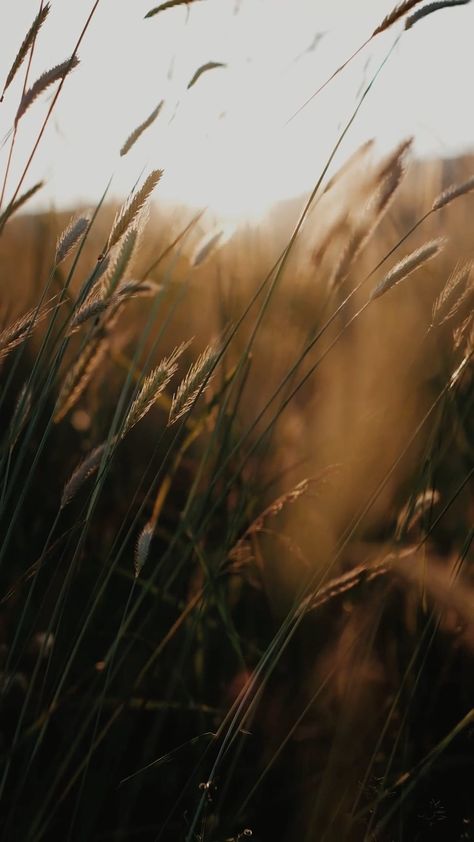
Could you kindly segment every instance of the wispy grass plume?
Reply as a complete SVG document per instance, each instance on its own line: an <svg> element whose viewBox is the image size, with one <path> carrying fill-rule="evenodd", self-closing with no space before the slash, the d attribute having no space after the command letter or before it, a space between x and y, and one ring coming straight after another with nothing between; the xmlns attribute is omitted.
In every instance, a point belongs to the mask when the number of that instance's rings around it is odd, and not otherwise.
<svg viewBox="0 0 474 842"><path fill-rule="evenodd" d="M2 360L12 352L16 348L30 337L37 324L51 312L52 307L48 306L39 310L38 307L34 307L18 319L11 325L0 333L0 360Z"/></svg>
<svg viewBox="0 0 474 842"><path fill-rule="evenodd" d="M184 5L188 6L193 2L197 2L197 0L165 0L167 1L162 3L158 6L153 8L145 15L145 19L150 18L168 9Z"/></svg>
<svg viewBox="0 0 474 842"><path fill-rule="evenodd" d="M194 86L201 76L206 72L217 68L226 67L226 64L221 62L209 61L199 67L193 75L187 86L187 90Z"/></svg>
<svg viewBox="0 0 474 842"><path fill-rule="evenodd" d="M134 565L135 571L135 578L138 578L148 558L150 547L154 532L154 527L152 522L147 522L143 528L138 538L135 551Z"/></svg>
<svg viewBox="0 0 474 842"><path fill-rule="evenodd" d="M388 29L389 28L402 17L409 13L413 8L421 2L421 0L405 0L394 7L390 13L386 15L386 16L374 31L372 37Z"/></svg>
<svg viewBox="0 0 474 842"><path fill-rule="evenodd" d="M178 367L177 362L181 355L188 346L188 342L177 347L170 356L162 360L159 364L145 379L137 395L131 405L123 425L122 438L145 416L162 393L176 372Z"/></svg>
<svg viewBox="0 0 474 842"><path fill-rule="evenodd" d="M411 15L407 19L405 23L405 29L407 30L420 20L439 10L452 7L466 5L472 1L470 0L440 0L437 2L433 2L417 10Z"/></svg>
<svg viewBox="0 0 474 842"><path fill-rule="evenodd" d="M90 222L90 214L84 214L76 218L72 218L69 224L59 237L57 242L55 258L55 265L58 266L65 260L75 247L87 229Z"/></svg>
<svg viewBox="0 0 474 842"><path fill-rule="evenodd" d="M108 442L104 442L90 452L74 471L65 485L61 499L61 509L71 502L87 479L95 473L99 467Z"/></svg>
<svg viewBox="0 0 474 842"><path fill-rule="evenodd" d="M27 90L23 96L15 118L15 126L21 118L36 99L49 87L56 82L65 78L74 69L78 66L79 60L76 55L65 61L42 74L31 87Z"/></svg>
<svg viewBox="0 0 474 842"><path fill-rule="evenodd" d="M443 324L453 318L474 291L472 280L469 284L470 277L473 269L473 263L470 261L452 273L434 304L432 314L432 323L439 325Z"/></svg>
<svg viewBox="0 0 474 842"><path fill-rule="evenodd" d="M89 383L94 373L104 358L109 346L107 334L100 328L95 335L87 345L76 362L69 371L60 390L53 417L55 423L61 421L75 404Z"/></svg>
<svg viewBox="0 0 474 842"><path fill-rule="evenodd" d="M103 298L111 297L127 272L131 269L138 245L140 230L141 226L132 224L126 232L118 248L117 254L104 277L101 286L101 294Z"/></svg>
<svg viewBox="0 0 474 842"><path fill-rule="evenodd" d="M193 405L199 394L209 384L212 373L221 350L219 343L211 343L198 358L188 371L173 397L169 414L168 425L172 425L187 413Z"/></svg>
<svg viewBox="0 0 474 842"><path fill-rule="evenodd" d="M446 190L442 191L434 201L431 210L436 211L444 207L457 198L467 194L474 190L474 175L461 184L449 186Z"/></svg>
<svg viewBox="0 0 474 842"><path fill-rule="evenodd" d="M69 256L78 243L82 236L87 230L90 220L90 214L84 214L78 218L74 217L59 237L56 246L56 254L54 260L55 265L58 266Z"/></svg>
<svg viewBox="0 0 474 842"><path fill-rule="evenodd" d="M128 199L118 212L114 221L107 246L107 250L113 247L129 229L145 205L152 192L162 177L163 171L159 169L152 171L148 176L140 189Z"/></svg>
<svg viewBox="0 0 474 842"><path fill-rule="evenodd" d="M123 145L120 151L122 157L126 155L134 145L146 129L150 127L153 124L160 112L165 100L161 100L159 104L143 122L132 132Z"/></svg>
<svg viewBox="0 0 474 842"><path fill-rule="evenodd" d="M370 299L375 299L380 297L404 280L415 271L425 265L428 261L436 256L441 250L445 244L446 240L442 238L429 242L404 258L398 263L392 269L379 283L374 289L371 294Z"/></svg>
<svg viewBox="0 0 474 842"><path fill-rule="evenodd" d="M50 4L46 3L43 8L39 11L25 37L21 45L5 81L0 99L0 102L3 101L5 93L15 78L34 42L40 29L44 23L50 11Z"/></svg>
<svg viewBox="0 0 474 842"><path fill-rule="evenodd" d="M32 186L33 187L26 191L15 200L8 205L5 210L0 216L0 231L4 226L9 218L31 198L44 186L44 182L41 181Z"/></svg>

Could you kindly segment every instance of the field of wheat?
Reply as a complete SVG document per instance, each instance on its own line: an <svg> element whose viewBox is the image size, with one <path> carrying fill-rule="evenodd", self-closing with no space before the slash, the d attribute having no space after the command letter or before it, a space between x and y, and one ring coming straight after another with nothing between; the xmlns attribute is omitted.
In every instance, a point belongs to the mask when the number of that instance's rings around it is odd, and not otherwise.
<svg viewBox="0 0 474 842"><path fill-rule="evenodd" d="M49 20L50 4L42 2L21 44L2 43L13 61L2 84L4 100L15 99L13 124L3 124L0 166L0 420L0 840L243 842L467 842L474 839L474 427L473 423L474 271L471 220L474 203L474 156L418 161L409 136L383 155L369 137L339 168L331 166L379 73L367 80L308 196L278 202L257 221L226 225L210 209L159 202L163 174L158 156L119 204L105 193L87 208L29 210L44 186L30 180L30 169L43 132L79 63L82 38L94 24L95 2L72 55L35 77L31 60ZM375 25L370 40L390 32L402 33L463 2L403 1ZM42 110L44 121L18 178L14 167L23 121L30 109ZM134 151L160 116L161 102L121 143L122 158ZM149 10L151 20L189 7L197 0L172 0ZM197 69L188 87L221 66L211 61ZM350 67L351 58L327 77L323 92Z"/></svg>

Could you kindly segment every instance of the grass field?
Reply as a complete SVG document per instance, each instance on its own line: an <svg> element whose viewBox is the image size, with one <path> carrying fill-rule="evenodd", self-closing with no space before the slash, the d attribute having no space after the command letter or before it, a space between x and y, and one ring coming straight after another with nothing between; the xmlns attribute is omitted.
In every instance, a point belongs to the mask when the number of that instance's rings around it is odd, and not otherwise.
<svg viewBox="0 0 474 842"><path fill-rule="evenodd" d="M4 186L0 220L1 314L0 587L1 707L0 840L148 840L300 842L459 842L474 839L472 792L474 771L473 392L472 372L474 276L470 218L474 202L474 160L470 157L417 162L410 138L383 157L369 141L331 178L323 171L310 197L281 202L258 223L222 228L209 211L159 203L161 170L148 170L121 207L105 198L89 211L28 213L28 180L14 192L7 164L25 110L45 107L43 92L58 81L66 96L70 61L35 84L26 76L15 123L2 157ZM49 13L44 5L12 69L20 80ZM384 31L424 8L405 1L381 25Z"/></svg>

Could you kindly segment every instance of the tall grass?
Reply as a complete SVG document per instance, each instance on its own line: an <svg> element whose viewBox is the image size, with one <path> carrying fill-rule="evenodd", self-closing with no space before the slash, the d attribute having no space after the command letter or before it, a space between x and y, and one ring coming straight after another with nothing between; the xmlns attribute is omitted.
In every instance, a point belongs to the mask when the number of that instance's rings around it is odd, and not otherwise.
<svg viewBox="0 0 474 842"><path fill-rule="evenodd" d="M1 676L0 839L141 840L361 840L470 839L472 820L473 624L472 545L473 533L472 244L467 218L473 199L472 158L432 166L414 161L409 138L380 162L369 141L330 179L330 165L394 50L369 80L305 202L274 210L256 232L242 227L229 240L207 227L205 211L176 220L151 204L166 173L153 168L116 211L103 195L94 209L68 217L18 214L41 185L20 192L59 95L63 96L82 41L94 19L96 1L69 60L28 85L29 60L50 11L42 2L2 88L10 97L15 76L25 72L3 178L0 252L4 285L0 341L2 435L0 456ZM59 83L17 185L8 182L22 115L51 84ZM461 3L397 5L374 31L372 38L405 20L407 30L429 14ZM161 102L120 148L127 155L161 111ZM18 248L18 240L42 245L37 257ZM183 4L175 0L150 10L149 18Z"/></svg>

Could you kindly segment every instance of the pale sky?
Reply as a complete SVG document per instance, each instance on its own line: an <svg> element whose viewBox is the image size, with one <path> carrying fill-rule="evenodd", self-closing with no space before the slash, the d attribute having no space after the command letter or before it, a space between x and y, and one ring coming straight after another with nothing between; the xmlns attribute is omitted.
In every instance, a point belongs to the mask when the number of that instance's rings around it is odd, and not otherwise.
<svg viewBox="0 0 474 842"><path fill-rule="evenodd" d="M224 221L258 218L275 200L308 192L353 109L362 84L368 81L394 42L400 26L376 38L364 52L289 124L288 118L368 35L393 6L395 0L203 0L144 20L144 15L158 0L102 0L79 52L81 64L66 81L51 122L24 187L43 177L49 182L35 204L60 206L95 203L112 175L112 197L126 195L142 173L158 167L166 170L155 196L212 208ZM414 134L418 155L448 155L474 148L474 124L470 81L474 76L474 4L435 13L406 32L373 88L340 152L339 162L369 137L375 137L381 151ZM39 38L29 81L69 56L94 0L51 0L52 10ZM0 77L2 81L39 6L39 0L4 0L0 41ZM29 153L40 121L47 108L52 89L35 102L20 123L10 190ZM119 156L120 147L131 131L148 115L162 98L166 103L156 122L124 159ZM12 125L23 77L22 73L0 107L0 138ZM208 61L224 62L227 66L207 72L189 91L185 88L198 67ZM0 150L0 171L3 175L8 143ZM316 48L307 52L317 33L325 33Z"/></svg>

